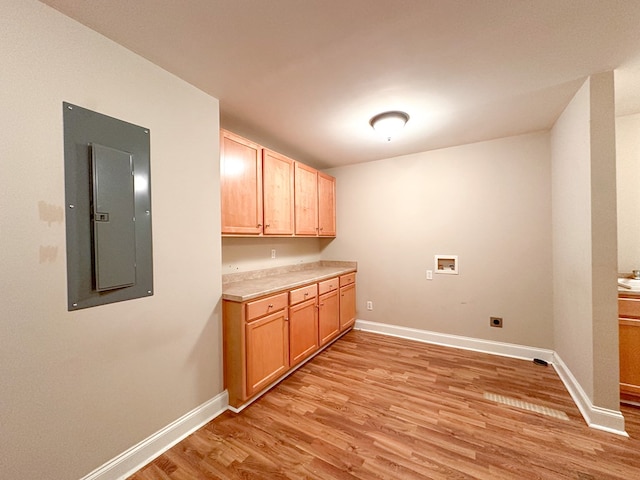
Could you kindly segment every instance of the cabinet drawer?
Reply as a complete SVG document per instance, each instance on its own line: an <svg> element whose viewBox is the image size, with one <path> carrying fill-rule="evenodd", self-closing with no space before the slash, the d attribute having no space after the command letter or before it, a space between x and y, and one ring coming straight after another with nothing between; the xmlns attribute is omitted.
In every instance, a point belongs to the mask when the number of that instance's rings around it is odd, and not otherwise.
<svg viewBox="0 0 640 480"><path fill-rule="evenodd" d="M336 277L331 279L323 281L318 283L318 294L321 295L330 291L335 290L338 288L339 284L339 279L340 278Z"/></svg>
<svg viewBox="0 0 640 480"><path fill-rule="evenodd" d="M353 273L352 273L340 276L340 285L341 287L355 283L355 276L356 276L355 272Z"/></svg>
<svg viewBox="0 0 640 480"><path fill-rule="evenodd" d="M284 308L288 305L288 295L287 291L282 293L246 303L246 316L247 322L254 320L268 314L275 312Z"/></svg>
<svg viewBox="0 0 640 480"><path fill-rule="evenodd" d="M313 284L290 291L289 296L289 304L294 305L303 301L311 299L317 297L317 284Z"/></svg>
<svg viewBox="0 0 640 480"><path fill-rule="evenodd" d="M619 317L634 318L640 318L640 299L622 298L618 298Z"/></svg>

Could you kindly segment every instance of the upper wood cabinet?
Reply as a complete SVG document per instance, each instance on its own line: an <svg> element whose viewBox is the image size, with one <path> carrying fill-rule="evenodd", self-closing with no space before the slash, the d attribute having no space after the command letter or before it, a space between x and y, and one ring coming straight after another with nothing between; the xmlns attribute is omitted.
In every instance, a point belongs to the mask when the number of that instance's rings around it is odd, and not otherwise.
<svg viewBox="0 0 640 480"><path fill-rule="evenodd" d="M263 229L262 160L262 150L260 146L228 131L222 130L220 141L221 156L220 161L221 185L221 230L223 234L261 234Z"/></svg>
<svg viewBox="0 0 640 480"><path fill-rule="evenodd" d="M295 231L296 235L303 235L314 236L318 235L318 191L317 170L296 161L295 168Z"/></svg>
<svg viewBox="0 0 640 480"><path fill-rule="evenodd" d="M268 149L226 130L221 130L221 201L222 235L321 236L334 237L336 233L336 223L335 178L318 171L311 167Z"/></svg>
<svg viewBox="0 0 640 480"><path fill-rule="evenodd" d="M294 231L294 161L282 155L267 149L263 149L263 193L264 223L263 234L268 235L292 235Z"/></svg>
<svg viewBox="0 0 640 480"><path fill-rule="evenodd" d="M295 207L296 235L313 236L321 236L336 237L336 231L335 178L331 176L318 171L306 165L296 162L295 173Z"/></svg>
<svg viewBox="0 0 640 480"><path fill-rule="evenodd" d="M318 235L336 237L336 212L335 189L335 178L319 171L317 175L318 183Z"/></svg>

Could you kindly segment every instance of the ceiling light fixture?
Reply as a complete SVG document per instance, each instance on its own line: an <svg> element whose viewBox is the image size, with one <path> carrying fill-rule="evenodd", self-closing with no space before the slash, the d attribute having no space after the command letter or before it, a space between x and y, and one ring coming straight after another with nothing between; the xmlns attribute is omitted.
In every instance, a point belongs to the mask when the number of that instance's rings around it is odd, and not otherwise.
<svg viewBox="0 0 640 480"><path fill-rule="evenodd" d="M403 128L410 118L407 113L400 111L389 111L378 114L371 118L369 122L371 126L376 132L380 134L390 142L391 137L398 133Z"/></svg>

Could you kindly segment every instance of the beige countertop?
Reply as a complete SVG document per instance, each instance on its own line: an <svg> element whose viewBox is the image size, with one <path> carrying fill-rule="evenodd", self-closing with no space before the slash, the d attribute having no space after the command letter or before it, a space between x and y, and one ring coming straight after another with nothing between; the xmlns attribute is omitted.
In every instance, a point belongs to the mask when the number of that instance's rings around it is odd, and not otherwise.
<svg viewBox="0 0 640 480"><path fill-rule="evenodd" d="M628 289L620 286L620 283L618 285L618 298L640 298L640 291ZM634 279L633 273L628 272L624 272L622 273L618 273L618 281L620 282L620 279Z"/></svg>
<svg viewBox="0 0 640 480"><path fill-rule="evenodd" d="M327 261L320 261L311 263L301 264L247 272L227 274L223 276L222 296L223 300L242 302L263 296L335 277L341 275L357 271L357 262Z"/></svg>

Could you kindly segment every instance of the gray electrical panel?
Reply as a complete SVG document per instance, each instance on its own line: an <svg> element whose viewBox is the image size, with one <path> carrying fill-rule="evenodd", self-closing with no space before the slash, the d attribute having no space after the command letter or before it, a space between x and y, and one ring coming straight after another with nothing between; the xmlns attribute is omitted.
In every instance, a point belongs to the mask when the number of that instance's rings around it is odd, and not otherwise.
<svg viewBox="0 0 640 480"><path fill-rule="evenodd" d="M150 130L67 103L63 103L64 121L68 304L69 311L152 295L153 291L150 177Z"/></svg>
<svg viewBox="0 0 640 480"><path fill-rule="evenodd" d="M134 178L132 154L94 143L91 146L92 162L93 204L92 213L96 291L102 291L134 285L136 269L135 256L136 251L135 246Z"/></svg>

